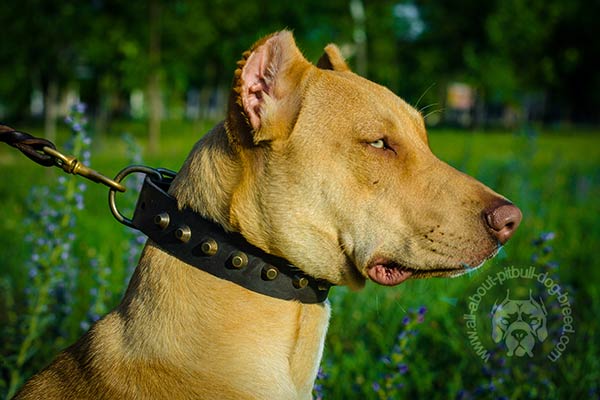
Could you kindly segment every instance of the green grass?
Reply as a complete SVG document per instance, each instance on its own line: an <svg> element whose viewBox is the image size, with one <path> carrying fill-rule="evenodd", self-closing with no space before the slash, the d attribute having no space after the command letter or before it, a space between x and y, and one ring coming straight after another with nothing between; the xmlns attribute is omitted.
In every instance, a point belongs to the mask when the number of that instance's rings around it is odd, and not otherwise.
<svg viewBox="0 0 600 400"><path fill-rule="evenodd" d="M419 333L411 339L404 358L409 367L403 387L397 390L403 397L454 398L463 389L466 397L493 398L504 396L511 398L586 398L593 390L597 397L600 374L597 317L600 313L600 262L596 256L600 235L598 215L600 211L600 135L592 133L580 134L572 132L533 135L505 133L435 131L430 134L431 147L441 159L470 174L511 199L523 210L523 224L501 254L476 274L459 278L412 281L392 289L369 284L362 292L354 293L344 288L333 288L331 299L333 314L327 340L323 367L328 376L323 383L325 399L380 398L371 385L380 378L383 370L381 357L391 352L408 310L424 305L428 309L424 322L417 327ZM477 388L491 379L468 342L463 317L467 310L465 299L489 273L510 265L525 267L532 264L533 240L543 232L556 232L551 258L559 264L558 274L561 286L568 287L575 320L576 332L563 356L555 365L542 364L532 380L521 361L509 360L508 368L496 390L475 396ZM2 201L0 255L0 327L11 323L10 314L21 311L30 279L25 266L32 249L23 243L28 230L23 224L28 208L26 202L32 185L54 185L61 171L36 166L12 148L3 145L0 149L0 197ZM123 255L126 250L127 231L110 216L107 206L107 189L91 183L85 194L86 208L80 212L74 231L77 235L76 252L83 261L97 257L110 269L106 284L111 294L108 307L115 306L125 287L126 267ZM160 153L143 155L146 164L177 170L195 142L207 128L207 124L164 123ZM125 144L118 138L121 131L132 132L144 146L143 126L123 123L108 136L95 139L91 166L109 176L115 175L129 160ZM95 281L85 273L88 266L82 263L76 299L78 303L70 318L81 322L91 306L92 296L88 293ZM26 376L43 366L58 349L56 343L68 343L76 337L66 337L60 342L45 337L37 343L40 350L20 373ZM2 345L2 374L10 370L12 348Z"/></svg>

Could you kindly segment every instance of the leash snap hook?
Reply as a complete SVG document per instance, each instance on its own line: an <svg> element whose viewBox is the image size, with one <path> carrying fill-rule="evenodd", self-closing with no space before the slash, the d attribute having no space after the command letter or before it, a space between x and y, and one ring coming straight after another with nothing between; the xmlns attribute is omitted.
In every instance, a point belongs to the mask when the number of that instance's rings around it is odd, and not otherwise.
<svg viewBox="0 0 600 400"><path fill-rule="evenodd" d="M160 182L167 173L166 170L160 169L155 169L150 167L139 165L133 165L127 167L122 170L115 176L114 181L119 184L129 175L136 173L141 173L147 175L152 175ZM108 200L109 204L109 208L115 219L122 224L132 228L137 229L132 220L124 216L119 210L116 204L116 193L118 189L111 187L109 191L109 196Z"/></svg>
<svg viewBox="0 0 600 400"><path fill-rule="evenodd" d="M125 187L118 182L114 181L81 163L75 156L68 156L63 154L57 150L48 146L44 146L42 150L45 154L54 158L55 164L65 172L69 174L79 175L94 182L103 184L113 190L121 192L125 192Z"/></svg>

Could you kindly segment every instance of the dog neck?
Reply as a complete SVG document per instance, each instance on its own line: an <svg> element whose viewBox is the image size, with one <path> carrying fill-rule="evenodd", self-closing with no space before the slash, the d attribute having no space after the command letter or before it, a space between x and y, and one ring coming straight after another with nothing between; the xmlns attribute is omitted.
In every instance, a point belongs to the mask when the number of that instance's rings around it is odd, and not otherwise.
<svg viewBox="0 0 600 400"><path fill-rule="evenodd" d="M263 146L239 142L233 139L233 135L228 133L228 123L222 122L205 135L193 148L173 182L169 191L177 200L180 210L187 207L221 226L224 230L241 234L249 243L274 256L286 258L278 249L272 246L271 228L263 210L259 198L261 191L257 186L257 176L260 176L267 163Z"/></svg>
<svg viewBox="0 0 600 400"><path fill-rule="evenodd" d="M305 304L268 297L193 268L167 253L149 240L117 315L127 316L127 329L124 340L135 340L140 353L154 355L165 362L185 368L178 377L206 377L198 382L213 382L216 388L206 388L207 392L230 393L232 380L220 374L235 376L235 384L253 398L310 398L322 351L330 312L328 303ZM223 124L219 124L195 146L171 187L170 192L177 200L180 208L187 207L222 226L227 231L240 232L240 225L230 207L240 190L251 190L243 186L243 159L230 147ZM260 239L251 244L260 246ZM191 388L195 382L186 382ZM200 394L204 388L196 388Z"/></svg>
<svg viewBox="0 0 600 400"><path fill-rule="evenodd" d="M220 225L227 231L232 232L239 231L239 226L230 213L234 193L242 180L243 169L238 155L231 146L225 132L224 122L216 126L201 139L194 147L171 186L170 193L177 199L180 209L187 207Z"/></svg>

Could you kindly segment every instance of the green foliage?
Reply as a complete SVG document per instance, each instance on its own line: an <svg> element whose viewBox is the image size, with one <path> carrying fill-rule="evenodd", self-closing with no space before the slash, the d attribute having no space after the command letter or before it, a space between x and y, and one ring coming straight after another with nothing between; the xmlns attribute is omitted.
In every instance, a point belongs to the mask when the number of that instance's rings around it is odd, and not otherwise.
<svg viewBox="0 0 600 400"><path fill-rule="evenodd" d="M293 30L301 47L312 61L318 59L325 43L334 42L341 44L352 64L359 64L354 38L356 23L352 18L349 0L284 2L218 0L205 2L187 0L117 1L113 0L49 2L37 0L10 1L0 12L0 22L5 39L0 50L0 112L11 117L25 117L33 88L45 92L52 81L62 88L79 87L84 99L104 113L109 106L121 112L130 90L146 88L151 73L158 71L166 98L182 101L188 88L223 87L230 83L235 64L243 51L262 35L285 28ZM594 61L600 56L597 43L598 27L594 17L599 11L598 2L500 0L484 1L463 0L451 2L437 0L399 1L385 0L374 2L361 1L365 9L368 58L368 77L389 87L413 103L432 83L438 86L424 97L424 104L444 102L445 84L456 79L475 85L483 100L489 103L523 103L525 94L534 93L546 97L546 102L563 110L561 118L583 117L597 122L600 89ZM160 41L156 49L149 45L153 31Z"/></svg>
<svg viewBox="0 0 600 400"><path fill-rule="evenodd" d="M77 286L80 261L73 251L76 235L77 216L84 207L83 193L88 185L84 182L77 182L61 176L54 185L34 187L28 201L29 206L24 224L28 233L24 238L30 254L29 260L23 260L27 268L28 277L30 281L25 290L27 296L22 304L14 304L7 312L9 325L5 325L1 335L5 338L5 350L10 354L4 359L2 375L10 377L3 381L10 397L24 381L23 373L29 369L32 357L45 358L51 357L53 348L61 348L67 344L64 339L80 333L78 321L72 317L74 297L79 289ZM90 141L85 132L85 119L82 108L74 108L70 121L74 134L66 147L67 151L80 159L85 163L89 163L89 149ZM47 336L53 337L53 346L46 347L44 341ZM8 276L4 281L11 291L11 280ZM8 300L13 303L11 292Z"/></svg>
<svg viewBox="0 0 600 400"><path fill-rule="evenodd" d="M34 185L25 202L23 225L26 235L20 238L26 245L21 251L25 258L19 261L26 267L26 281L20 284L9 274L3 275L0 281L4 292L0 302L2 313L0 333L4 339L0 369L0 388L7 398L11 397L27 378L39 370L55 355L57 350L67 346L110 310L120 295L122 288L119 284L115 294L113 272L106 264L107 254L91 249L82 252L80 239L83 224L78 219L85 207L84 195L88 187L87 180L69 179L61 174L49 184ZM63 148L65 153L73 155L86 165L90 165L90 148L91 142L86 129L85 105L79 104L73 107L67 121L73 133ZM128 250L121 258L131 267L123 271L130 276L144 241L139 240L139 233L129 232ZM139 149L131 138L126 138L127 147L133 156L131 161L139 163L141 158L134 152ZM83 297L90 302L84 309L80 302Z"/></svg>

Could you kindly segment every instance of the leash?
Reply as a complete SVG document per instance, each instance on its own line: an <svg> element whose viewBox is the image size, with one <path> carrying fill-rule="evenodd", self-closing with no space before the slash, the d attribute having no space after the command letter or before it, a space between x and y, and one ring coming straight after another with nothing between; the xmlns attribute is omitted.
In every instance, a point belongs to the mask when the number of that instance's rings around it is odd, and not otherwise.
<svg viewBox="0 0 600 400"><path fill-rule="evenodd" d="M111 179L88 167L83 164L73 156L67 156L59 152L51 141L44 139L35 137L27 133L19 131L5 125L0 125L0 141L18 149L26 156L33 161L45 167L57 166L67 173L81 176L94 182L102 184L120 192L125 192L125 187Z"/></svg>
<svg viewBox="0 0 600 400"><path fill-rule="evenodd" d="M284 259L267 253L249 243L238 233L226 232L223 228L190 209L179 209L176 199L167 192L177 173L166 169L135 165L127 167L118 173L113 180L84 165L74 157L61 154L52 142L0 124L0 140L18 149L34 162L47 167L57 166L67 173L79 175L94 182L102 184L109 188L109 209L117 221L126 226L139 230L163 250L187 264L255 292L272 297L290 301L294 300L307 304L321 303L327 298L331 283L311 277ZM143 173L145 177L132 219L127 218L120 212L116 203L116 193L126 191L122 183L126 177L134 173Z"/></svg>

